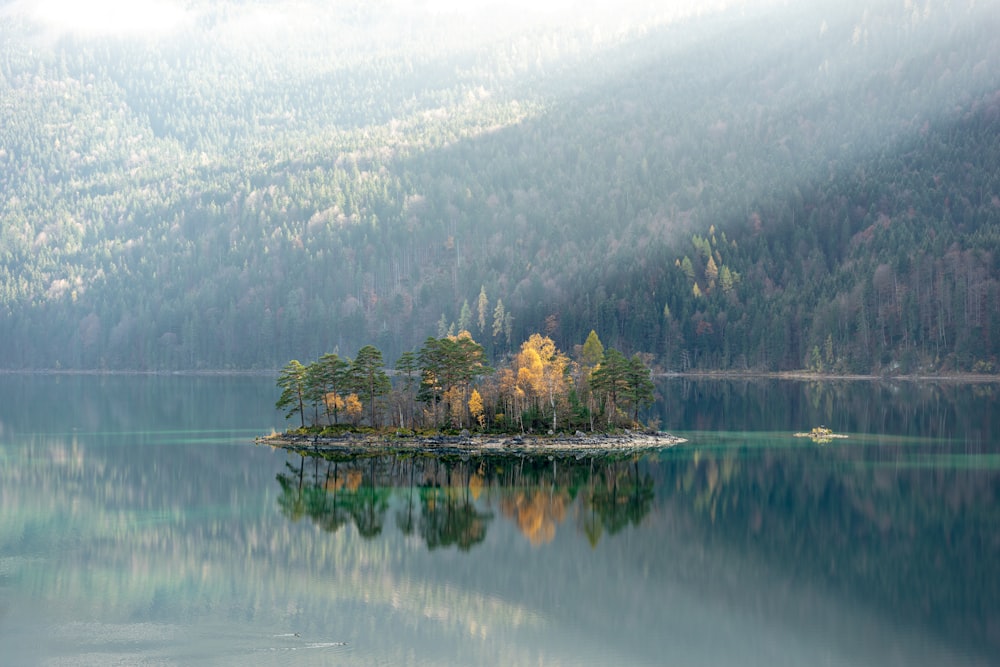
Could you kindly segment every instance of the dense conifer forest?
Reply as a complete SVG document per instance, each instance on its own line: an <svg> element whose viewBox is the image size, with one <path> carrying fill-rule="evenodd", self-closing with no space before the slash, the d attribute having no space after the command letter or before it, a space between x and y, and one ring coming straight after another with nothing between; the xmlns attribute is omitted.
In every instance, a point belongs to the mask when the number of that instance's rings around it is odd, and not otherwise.
<svg viewBox="0 0 1000 667"><path fill-rule="evenodd" d="M630 2L575 11L472 14L437 4L241 2L158 3L176 10L155 33L55 24L19 1L0 4L0 369L277 369L288 360L377 346L388 366L425 340L470 331L492 364L537 331L569 351L595 329L604 344L666 370L730 369L847 372L997 371L1000 336L1000 14L996 3L923 0L663 4Z"/></svg>

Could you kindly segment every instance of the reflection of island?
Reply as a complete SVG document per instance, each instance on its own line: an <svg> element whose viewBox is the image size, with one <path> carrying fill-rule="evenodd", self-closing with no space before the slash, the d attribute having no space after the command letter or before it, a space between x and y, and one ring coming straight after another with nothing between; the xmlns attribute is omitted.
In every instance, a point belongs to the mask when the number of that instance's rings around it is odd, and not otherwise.
<svg viewBox="0 0 1000 667"><path fill-rule="evenodd" d="M553 541L558 527L569 516L577 516L576 526L594 547L605 533L612 536L630 524L637 525L650 510L654 495L652 477L640 473L639 458L530 456L522 455L445 456L413 455L350 456L320 452L298 454L298 464L286 462L286 471L276 475L281 491L277 501L283 515L295 522L306 517L330 533L351 522L362 537L371 538L381 534L391 505L397 529L407 535L418 534L430 549L455 546L464 551L485 540L487 527L497 510L514 524L533 546Z"/></svg>

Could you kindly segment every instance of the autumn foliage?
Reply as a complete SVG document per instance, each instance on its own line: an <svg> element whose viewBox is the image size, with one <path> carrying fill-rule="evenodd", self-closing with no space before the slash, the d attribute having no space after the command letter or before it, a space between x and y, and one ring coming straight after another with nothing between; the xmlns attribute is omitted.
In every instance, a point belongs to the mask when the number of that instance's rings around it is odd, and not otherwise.
<svg viewBox="0 0 1000 667"><path fill-rule="evenodd" d="M484 348L465 330L453 335L427 339L419 350L401 355L394 371L394 383L381 365L381 353L373 346L364 346L354 361L329 354L306 366L294 360L284 368L277 384L284 390L278 404L290 419L297 415L303 428L308 420L315 427L337 426L345 418L352 426L389 424L398 429L473 429L483 431L553 432L638 425L639 411L654 401L654 388L648 367L638 355L629 359L613 348L605 349L593 330L574 358L559 350L550 337L535 333L503 364L494 369L487 364Z"/></svg>

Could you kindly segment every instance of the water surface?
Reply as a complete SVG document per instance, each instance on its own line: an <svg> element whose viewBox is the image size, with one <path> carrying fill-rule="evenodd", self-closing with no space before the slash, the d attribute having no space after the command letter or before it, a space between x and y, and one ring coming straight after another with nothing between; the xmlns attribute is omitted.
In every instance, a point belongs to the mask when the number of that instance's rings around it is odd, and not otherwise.
<svg viewBox="0 0 1000 667"><path fill-rule="evenodd" d="M664 400L654 412L664 429L689 437L690 444L635 459L315 459L252 445L253 436L284 425L274 408L274 379L254 377L121 377L0 375L0 652L6 665L228 665L232 664L509 665L984 665L1000 663L1000 449L992 415L998 413L997 386L670 380L660 386ZM822 423L851 436L822 446L790 435Z"/></svg>

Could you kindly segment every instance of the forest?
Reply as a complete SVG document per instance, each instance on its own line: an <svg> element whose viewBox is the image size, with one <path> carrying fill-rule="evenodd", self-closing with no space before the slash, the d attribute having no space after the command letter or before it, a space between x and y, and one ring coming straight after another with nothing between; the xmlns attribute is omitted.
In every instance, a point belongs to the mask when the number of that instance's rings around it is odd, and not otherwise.
<svg viewBox="0 0 1000 667"><path fill-rule="evenodd" d="M390 366L429 337L442 340L466 330L481 343L486 366L510 360L533 331L570 350L592 330L627 359L639 355L658 371L803 369L834 373L998 372L1000 328L1000 19L993 3L850 0L843 2L670 3L658 8L638 1L576 11L495 16L389 2L302 3L288 16L277 2L202 1L176 4L179 27L172 32L77 31L10 2L0 11L0 368L136 370L277 369L288 360L375 346Z"/></svg>

